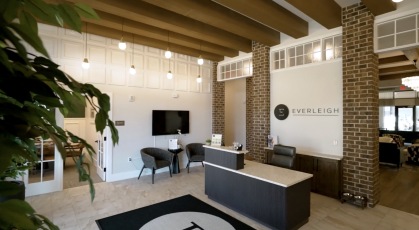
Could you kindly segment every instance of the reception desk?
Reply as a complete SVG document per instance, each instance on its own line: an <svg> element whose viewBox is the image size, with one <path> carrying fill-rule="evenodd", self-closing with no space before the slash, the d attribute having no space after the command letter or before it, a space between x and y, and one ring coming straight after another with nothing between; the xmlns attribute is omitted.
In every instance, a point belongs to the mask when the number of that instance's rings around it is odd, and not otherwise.
<svg viewBox="0 0 419 230"><path fill-rule="evenodd" d="M212 162L212 158L206 155L205 180L205 192L209 198L260 222L268 226L273 229L297 229L308 222L310 214L310 188L312 175L305 173L255 162L243 160L243 168L239 169L233 169L217 162ZM233 150L206 146L206 153L222 155L225 154L236 154L238 161L244 153ZM233 158L236 155L228 155Z"/></svg>

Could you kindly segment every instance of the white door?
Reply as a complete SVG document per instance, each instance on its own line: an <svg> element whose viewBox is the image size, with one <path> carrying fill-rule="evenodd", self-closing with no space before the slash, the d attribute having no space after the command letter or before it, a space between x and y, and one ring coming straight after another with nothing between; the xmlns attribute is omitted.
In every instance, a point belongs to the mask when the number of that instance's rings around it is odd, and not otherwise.
<svg viewBox="0 0 419 230"><path fill-rule="evenodd" d="M25 183L26 189L26 196L30 196L53 192L56 191L61 191L63 188L63 161L60 153L56 148L54 143L50 140L42 140L40 137L36 142L38 156L39 160L31 169L27 170L23 179ZM64 123L62 114L57 110L56 115L57 124L62 127Z"/></svg>
<svg viewBox="0 0 419 230"><path fill-rule="evenodd" d="M95 141L97 144L97 150L96 154L93 158L96 164L97 173L102 180L106 182L106 174L112 173L110 171L110 170L112 166L112 140L110 132L110 130L107 126L103 132L103 135L98 132L97 135L97 140ZM106 93L110 98L110 105L109 118L112 119L112 93Z"/></svg>
<svg viewBox="0 0 419 230"><path fill-rule="evenodd" d="M106 146L107 136L105 131L102 136L100 133L98 133L97 138L97 150L96 157L95 162L96 160L96 165L97 173L102 180L105 181L106 181L106 155L107 157L106 150L108 148L104 147Z"/></svg>

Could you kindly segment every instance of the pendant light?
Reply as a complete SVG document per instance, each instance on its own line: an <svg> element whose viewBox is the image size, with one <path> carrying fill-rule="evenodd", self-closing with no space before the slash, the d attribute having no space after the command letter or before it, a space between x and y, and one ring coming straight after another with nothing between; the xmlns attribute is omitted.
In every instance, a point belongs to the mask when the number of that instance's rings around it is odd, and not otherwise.
<svg viewBox="0 0 419 230"><path fill-rule="evenodd" d="M197 83L201 83L202 81L202 77L201 79L200 73L199 73L198 72L198 77L196 79ZM198 71L200 72L200 66L199 65L199 70Z"/></svg>
<svg viewBox="0 0 419 230"><path fill-rule="evenodd" d="M85 37L85 58L83 59L82 66L83 69L89 69L90 65L90 64L87 57L87 21L85 25L86 26Z"/></svg>
<svg viewBox="0 0 419 230"><path fill-rule="evenodd" d="M198 58L197 61L198 65L203 65L204 61L201 55L202 54L200 54ZM201 53L201 41L200 43L200 53Z"/></svg>
<svg viewBox="0 0 419 230"><path fill-rule="evenodd" d="M170 58L169 61L169 70L166 76L168 78L166 79L170 79L169 80L173 78L173 75L170 69L171 69L170 66Z"/></svg>
<svg viewBox="0 0 419 230"><path fill-rule="evenodd" d="M134 34L132 34L133 41L132 42L132 57L131 61L132 59L132 64L129 70L129 72L131 75L135 75L136 74L136 70L134 64Z"/></svg>
<svg viewBox="0 0 419 230"><path fill-rule="evenodd" d="M169 49L170 40L168 39L170 39L169 36L169 31L168 31L167 50L165 52L165 54L164 54L167 59L170 59L172 55L171 51Z"/></svg>
<svg viewBox="0 0 419 230"><path fill-rule="evenodd" d="M125 50L127 46L126 43L123 38L124 32L123 28L124 24L124 21L122 21L122 34L121 39L118 45L119 49L124 50Z"/></svg>

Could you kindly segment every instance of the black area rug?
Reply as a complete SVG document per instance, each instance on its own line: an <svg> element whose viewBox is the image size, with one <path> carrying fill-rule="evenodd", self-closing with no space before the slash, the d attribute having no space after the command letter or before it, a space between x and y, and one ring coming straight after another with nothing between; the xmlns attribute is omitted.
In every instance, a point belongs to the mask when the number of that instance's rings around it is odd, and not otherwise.
<svg viewBox="0 0 419 230"><path fill-rule="evenodd" d="M211 229L222 230L241 230L254 229L246 224L194 197L190 195L186 195L180 197L148 206L119 214L101 219L95 221L101 230L156 230L164 230L168 229L175 230L207 230Z"/></svg>

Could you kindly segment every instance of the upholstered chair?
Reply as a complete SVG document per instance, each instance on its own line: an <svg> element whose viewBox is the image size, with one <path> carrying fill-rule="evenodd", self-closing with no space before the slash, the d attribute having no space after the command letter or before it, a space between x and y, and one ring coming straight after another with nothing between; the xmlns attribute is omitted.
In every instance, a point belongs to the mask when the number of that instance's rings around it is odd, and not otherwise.
<svg viewBox="0 0 419 230"><path fill-rule="evenodd" d="M205 160L205 150L202 143L191 143L187 145L186 146L186 152L188 159L187 170L189 174L189 167L191 162L201 162L203 167L204 167L203 161Z"/></svg>
<svg viewBox="0 0 419 230"><path fill-rule="evenodd" d="M141 175L144 168L148 168L152 170L152 184L154 184L154 175L156 170L159 169L166 167L170 167L169 168L170 177L172 177L171 169L171 165L173 160L174 154L166 150L165 150L157 148L148 147L150 148L145 148L141 149L140 153L141 153L142 160L144 164L142 168L138 177L138 179L139 179Z"/></svg>
<svg viewBox="0 0 419 230"><path fill-rule="evenodd" d="M270 164L273 165L286 168L293 169L296 156L296 148L291 146L278 145L274 145L273 150L272 158L271 159Z"/></svg>

